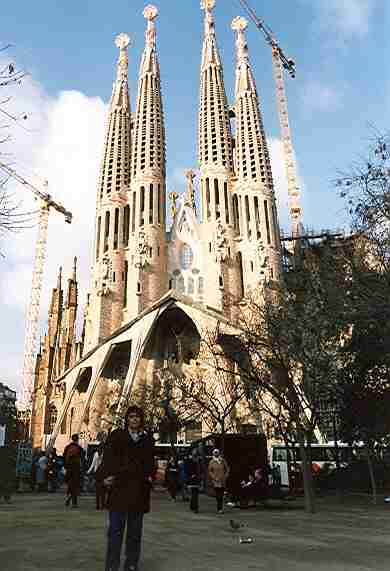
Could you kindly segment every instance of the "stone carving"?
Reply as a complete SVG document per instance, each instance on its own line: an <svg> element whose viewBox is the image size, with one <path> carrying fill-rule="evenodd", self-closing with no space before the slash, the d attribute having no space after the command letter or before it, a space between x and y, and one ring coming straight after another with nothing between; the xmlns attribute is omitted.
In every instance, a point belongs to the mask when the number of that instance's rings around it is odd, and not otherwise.
<svg viewBox="0 0 390 571"><path fill-rule="evenodd" d="M257 258L260 270L261 279L266 279L268 274L268 267L269 257L266 252L266 249L261 238L257 241L256 246L256 248Z"/></svg>
<svg viewBox="0 0 390 571"><path fill-rule="evenodd" d="M146 235L143 229L139 229L136 251L135 267L140 268L144 267L147 263L147 259L148 247L146 239Z"/></svg>
<svg viewBox="0 0 390 571"><path fill-rule="evenodd" d="M185 172L185 175L187 179L187 190L185 198L185 204L186 204L193 208L194 211L196 215L196 211L195 194L194 184L195 172L191 169L190 169Z"/></svg>
<svg viewBox="0 0 390 571"><path fill-rule="evenodd" d="M227 256L227 251L226 230L222 223L219 218L216 229L215 244L215 254L217 262L221 262L225 260Z"/></svg>
<svg viewBox="0 0 390 571"><path fill-rule="evenodd" d="M172 218L174 219L177 213L177 207L178 193L174 191L173 191L169 193L168 197L171 201L171 210Z"/></svg>
<svg viewBox="0 0 390 571"><path fill-rule="evenodd" d="M110 289L108 284L110 277L111 264L108 257L103 257L101 261L100 267L99 286L97 293L98 296L105 296L110 293Z"/></svg>

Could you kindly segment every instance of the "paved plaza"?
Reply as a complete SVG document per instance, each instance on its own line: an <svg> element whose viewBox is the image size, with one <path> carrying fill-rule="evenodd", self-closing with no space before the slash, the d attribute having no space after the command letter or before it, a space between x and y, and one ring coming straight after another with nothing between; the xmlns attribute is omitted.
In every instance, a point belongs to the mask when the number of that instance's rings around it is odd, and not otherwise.
<svg viewBox="0 0 390 571"><path fill-rule="evenodd" d="M144 554L140 571L235 571L258 570L277 571L381 571L390 568L390 507L381 500L377 507L372 506L367 497L323 498L319 500L319 512L313 516L306 515L299 500L284 505L242 511L228 507L224 516L216 516L212 499L201 496L201 512L197 515L189 512L187 503L169 501L164 492L154 492L153 512L145 518ZM79 510L66 510L63 505L63 494L52 495L15 495L12 505L0 504L0 571L88 571L104 571L106 512L95 512L93 496L82 496ZM230 530L229 521L230 517L246 525L240 533ZM253 544L239 544L239 535L253 537Z"/></svg>

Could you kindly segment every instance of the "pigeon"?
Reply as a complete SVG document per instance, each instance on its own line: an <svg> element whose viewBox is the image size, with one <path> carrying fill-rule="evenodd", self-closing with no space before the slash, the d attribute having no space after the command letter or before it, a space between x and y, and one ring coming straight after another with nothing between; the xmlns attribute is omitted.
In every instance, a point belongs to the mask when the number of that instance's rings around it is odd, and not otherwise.
<svg viewBox="0 0 390 571"><path fill-rule="evenodd" d="M232 519L230 519L229 522L232 529L232 530L237 531L242 528L245 527L245 524L238 522L237 522Z"/></svg>

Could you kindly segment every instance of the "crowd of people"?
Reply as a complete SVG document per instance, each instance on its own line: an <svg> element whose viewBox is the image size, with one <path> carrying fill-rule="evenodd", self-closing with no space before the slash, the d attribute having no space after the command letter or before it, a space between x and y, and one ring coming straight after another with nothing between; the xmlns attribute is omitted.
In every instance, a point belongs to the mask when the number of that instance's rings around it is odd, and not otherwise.
<svg viewBox="0 0 390 571"><path fill-rule="evenodd" d="M154 439L144 428L144 411L136 405L128 409L125 419L125 428L112 431L105 442L98 446L89 465L77 434L73 435L62 456L58 456L55 449L37 454L33 460L32 487L38 492L54 493L66 483L65 507L78 508L78 500L87 479L87 489L96 491L96 510L108 509L108 521L106 561L105 571L119 571L123 537L126 543L126 555L125 570L136 571L140 555L144 514L150 510L151 489L157 472L154 454ZM237 481L238 465L229 465L221 450L215 448L208 463L205 456L195 449L188 455L178 458L174 452L168 460L165 471L165 485L172 501L176 501L178 496L189 503L189 509L196 514L200 509L200 492L212 489L215 497L217 514L223 514L225 505L243 508L254 506L258 500L266 497L270 486L278 483L278 474L267 467L253 465L244 479ZM236 486L228 486L229 476Z"/></svg>

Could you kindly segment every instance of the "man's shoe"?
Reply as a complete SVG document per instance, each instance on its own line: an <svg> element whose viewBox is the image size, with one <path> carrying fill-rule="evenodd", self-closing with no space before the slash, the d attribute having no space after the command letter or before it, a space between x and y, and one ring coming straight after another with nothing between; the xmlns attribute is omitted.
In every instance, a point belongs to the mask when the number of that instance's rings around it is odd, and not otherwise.
<svg viewBox="0 0 390 571"><path fill-rule="evenodd" d="M69 506L71 501L71 497L70 496L66 498L65 505L67 507Z"/></svg>
<svg viewBox="0 0 390 571"><path fill-rule="evenodd" d="M224 510L220 509L222 510L219 510L218 509L217 514L224 514Z"/></svg>

